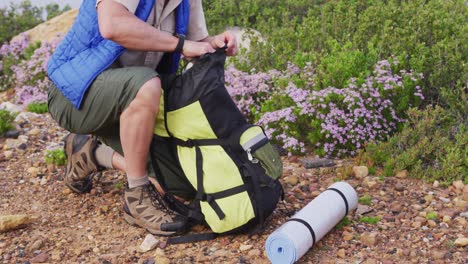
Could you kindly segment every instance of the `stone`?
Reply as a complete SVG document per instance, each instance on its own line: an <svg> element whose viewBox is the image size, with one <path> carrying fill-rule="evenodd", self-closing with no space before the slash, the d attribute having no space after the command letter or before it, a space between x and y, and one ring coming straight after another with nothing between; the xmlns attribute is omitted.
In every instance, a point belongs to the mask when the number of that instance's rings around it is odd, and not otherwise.
<svg viewBox="0 0 468 264"><path fill-rule="evenodd" d="M13 156L14 155L13 151L12 151L6 150L8 151L4 151L4 154L3 152L5 160L10 160Z"/></svg>
<svg viewBox="0 0 468 264"><path fill-rule="evenodd" d="M365 177L362 183L364 187L369 187L367 188L372 189L375 185L376 187L377 183L374 179L370 177L366 177L366 179Z"/></svg>
<svg viewBox="0 0 468 264"><path fill-rule="evenodd" d="M440 200L445 203L449 203L450 201L450 199L443 197L439 197Z"/></svg>
<svg viewBox="0 0 468 264"><path fill-rule="evenodd" d="M464 247L467 245L468 245L468 238L462 237L458 238L454 241L454 244L455 246Z"/></svg>
<svg viewBox="0 0 468 264"><path fill-rule="evenodd" d="M449 223L451 220L453 218L447 215L445 215L444 217L443 215L443 220L442 221L446 223Z"/></svg>
<svg viewBox="0 0 468 264"><path fill-rule="evenodd" d="M458 190L462 190L464 189L464 185L463 181L459 180L455 181L451 184Z"/></svg>
<svg viewBox="0 0 468 264"><path fill-rule="evenodd" d="M239 249L241 251L245 251L249 250L254 246L252 245L246 245L244 244L240 246Z"/></svg>
<svg viewBox="0 0 468 264"><path fill-rule="evenodd" d="M418 221L416 221L412 223L411 226L416 229L420 228L422 226L422 222Z"/></svg>
<svg viewBox="0 0 468 264"><path fill-rule="evenodd" d="M433 227L431 228L437 227L437 223L433 220L428 220L427 223L430 227Z"/></svg>
<svg viewBox="0 0 468 264"><path fill-rule="evenodd" d="M350 233L346 231L344 231L343 234L343 240L348 241L353 239L353 237L352 233Z"/></svg>
<svg viewBox="0 0 468 264"><path fill-rule="evenodd" d="M424 195L424 200L428 203L432 202L433 198L433 195L426 195L425 197Z"/></svg>
<svg viewBox="0 0 468 264"><path fill-rule="evenodd" d="M301 161L303 166L307 169L325 167L332 167L336 165L332 160L326 159L302 159Z"/></svg>
<svg viewBox="0 0 468 264"><path fill-rule="evenodd" d="M155 238L152 234L148 234L145 238L141 245L140 244L139 251L143 253L144 253L154 249L158 245L159 241L159 240Z"/></svg>
<svg viewBox="0 0 468 264"><path fill-rule="evenodd" d="M43 244L43 240L39 239L35 241L29 246L29 251L32 252L33 252L42 248Z"/></svg>
<svg viewBox="0 0 468 264"><path fill-rule="evenodd" d="M440 186L440 182L436 180L435 180L433 184L433 187L436 188Z"/></svg>
<svg viewBox="0 0 468 264"><path fill-rule="evenodd" d="M29 130L27 134L30 136L35 136L41 133L41 130L37 128L34 128L30 130L30 132Z"/></svg>
<svg viewBox="0 0 468 264"><path fill-rule="evenodd" d="M376 244L377 240L377 236L378 236L377 232L371 232L373 233L366 232L362 234L360 238L360 242L368 246L374 246Z"/></svg>
<svg viewBox="0 0 468 264"><path fill-rule="evenodd" d="M23 142L18 139L13 139L9 138L5 140L3 148L5 150L10 150L15 149Z"/></svg>
<svg viewBox="0 0 468 264"><path fill-rule="evenodd" d="M393 203L389 208L389 209L392 213L396 214L402 211L403 207L404 206L400 203Z"/></svg>
<svg viewBox="0 0 468 264"><path fill-rule="evenodd" d="M297 185L297 184L299 181L298 177L293 175L291 175L286 179L286 183L287 183L293 186Z"/></svg>
<svg viewBox="0 0 468 264"><path fill-rule="evenodd" d="M165 253L163 249L159 248L156 248L155 255L156 256L161 257L165 257Z"/></svg>
<svg viewBox="0 0 468 264"><path fill-rule="evenodd" d="M247 255L251 257L253 257L260 256L261 254L260 250L258 249L253 249L249 251Z"/></svg>
<svg viewBox="0 0 468 264"><path fill-rule="evenodd" d="M356 178L361 179L367 177L369 173L368 168L365 166L354 166L352 169L354 174Z"/></svg>
<svg viewBox="0 0 468 264"><path fill-rule="evenodd" d="M22 112L22 107L18 105L16 105L10 102L4 102L0 104L0 109L4 110L4 109L10 112L15 113Z"/></svg>
<svg viewBox="0 0 468 264"><path fill-rule="evenodd" d="M43 263L47 262L48 258L48 255L45 253L40 253L40 254L31 259L31 263Z"/></svg>
<svg viewBox="0 0 468 264"><path fill-rule="evenodd" d="M23 227L23 226L32 222L32 220L29 216L25 215L6 215L4 216L0 216L0 233L1 233L16 229Z"/></svg>
<svg viewBox="0 0 468 264"><path fill-rule="evenodd" d="M466 212L460 213L460 216L463 217L468 218L468 211Z"/></svg>
<svg viewBox="0 0 468 264"><path fill-rule="evenodd" d="M40 172L39 168L33 167L31 167L27 169L27 173L31 176L29 177L37 177L38 173Z"/></svg>
<svg viewBox="0 0 468 264"><path fill-rule="evenodd" d="M12 130L5 132L3 135L4 139L5 138L17 139L20 134L21 133L17 130Z"/></svg>
<svg viewBox="0 0 468 264"><path fill-rule="evenodd" d="M395 186L395 190L399 192L401 192L405 190L405 188L403 184L399 183L398 182Z"/></svg>
<svg viewBox="0 0 468 264"><path fill-rule="evenodd" d="M396 178L401 178L399 179L407 178L408 176L408 171L406 170L401 170L403 171L399 171L396 175Z"/></svg>
<svg viewBox="0 0 468 264"><path fill-rule="evenodd" d="M444 259L445 256L447 252L446 250L437 249L433 249L431 254L433 258L437 260L438 259Z"/></svg>
<svg viewBox="0 0 468 264"><path fill-rule="evenodd" d="M355 215L363 215L372 211L373 211L373 207L372 209L370 206L358 204L357 209L355 213L357 214Z"/></svg>
<svg viewBox="0 0 468 264"><path fill-rule="evenodd" d="M345 249L340 249L339 251L338 249L337 255L338 257L343 259L347 256L346 255Z"/></svg>

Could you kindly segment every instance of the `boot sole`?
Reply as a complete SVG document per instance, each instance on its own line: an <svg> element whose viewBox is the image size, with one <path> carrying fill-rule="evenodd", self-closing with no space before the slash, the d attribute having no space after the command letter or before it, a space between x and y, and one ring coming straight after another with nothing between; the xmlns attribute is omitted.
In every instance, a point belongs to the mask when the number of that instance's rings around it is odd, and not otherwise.
<svg viewBox="0 0 468 264"><path fill-rule="evenodd" d="M173 235L177 232L171 232L163 231L156 229L154 229L146 228L141 220L137 219L125 212L124 213L124 219L129 225L133 226L137 226L143 228L144 228L149 232L155 235L159 235L168 236Z"/></svg>

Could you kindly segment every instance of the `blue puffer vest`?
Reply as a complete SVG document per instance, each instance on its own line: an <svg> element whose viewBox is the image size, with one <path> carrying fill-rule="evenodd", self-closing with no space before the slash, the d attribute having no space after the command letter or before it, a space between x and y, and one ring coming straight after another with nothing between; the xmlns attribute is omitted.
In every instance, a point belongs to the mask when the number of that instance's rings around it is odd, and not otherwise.
<svg viewBox="0 0 468 264"><path fill-rule="evenodd" d="M99 30L95 0L84 0L81 6L78 14L70 30L52 55L48 62L47 68L48 76L61 91L77 109L79 109L86 91L97 76L111 65L126 49L115 42L103 38L100 33ZM176 33L185 35L187 30L189 18L189 0L183 0L176 10ZM143 21L147 20L155 4L155 0L140 0L135 15ZM180 60L180 54L172 54L173 60Z"/></svg>

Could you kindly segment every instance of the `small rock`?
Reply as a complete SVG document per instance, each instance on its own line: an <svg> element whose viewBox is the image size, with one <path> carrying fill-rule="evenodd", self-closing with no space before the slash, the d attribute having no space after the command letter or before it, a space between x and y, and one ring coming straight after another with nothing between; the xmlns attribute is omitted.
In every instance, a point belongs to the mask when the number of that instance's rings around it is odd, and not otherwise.
<svg viewBox="0 0 468 264"><path fill-rule="evenodd" d="M353 239L353 237L352 233L350 233L346 231L344 231L343 234L343 240L348 241Z"/></svg>
<svg viewBox="0 0 468 264"><path fill-rule="evenodd" d="M409 177L408 176L408 171L406 170L401 170L403 171L399 171L396 175L396 177L401 179Z"/></svg>
<svg viewBox="0 0 468 264"><path fill-rule="evenodd" d="M425 197L424 195L424 200L428 203L432 202L433 198L433 195L426 195Z"/></svg>
<svg viewBox="0 0 468 264"><path fill-rule="evenodd" d="M457 238L454 242L454 245L462 247L466 247L464 246L468 245L468 238L462 237L461 238Z"/></svg>
<svg viewBox="0 0 468 264"><path fill-rule="evenodd" d="M428 220L427 223L430 227L433 227L431 228L437 227L437 223L433 220Z"/></svg>
<svg viewBox="0 0 468 264"><path fill-rule="evenodd" d="M17 139L20 134L21 133L17 130L12 130L5 132L3 135L3 137L8 138Z"/></svg>
<svg viewBox="0 0 468 264"><path fill-rule="evenodd" d="M445 203L449 203L450 201L450 199L443 197L439 197L440 200Z"/></svg>
<svg viewBox="0 0 468 264"><path fill-rule="evenodd" d="M157 248L155 254L157 256L161 257L165 257L165 253L163 249Z"/></svg>
<svg viewBox="0 0 468 264"><path fill-rule="evenodd" d="M48 181L47 180L45 177L43 177L40 182L41 187L42 186L46 185Z"/></svg>
<svg viewBox="0 0 468 264"><path fill-rule="evenodd" d="M154 249L158 245L159 241L159 240L155 238L152 234L148 234L145 238L143 242L140 246L139 248L140 252L144 253Z"/></svg>
<svg viewBox="0 0 468 264"><path fill-rule="evenodd" d="M43 241L41 239L37 239L39 240L34 241L29 248L29 251L32 252L33 252L42 248L43 244Z"/></svg>
<svg viewBox="0 0 468 264"><path fill-rule="evenodd" d="M376 187L377 183L374 179L370 177L366 177L366 179L365 177L362 183L364 187L369 187L367 188L372 189L375 185Z"/></svg>
<svg viewBox="0 0 468 264"><path fill-rule="evenodd" d="M411 226L414 228L418 229L419 228L423 225L422 224L420 221L416 221L414 222L413 222Z"/></svg>
<svg viewBox="0 0 468 264"><path fill-rule="evenodd" d="M443 222L448 223L451 221L452 217L448 216L449 215L444 215L443 218Z"/></svg>
<svg viewBox="0 0 468 264"><path fill-rule="evenodd" d="M440 182L436 180L435 180L433 184L433 187L436 188L440 186Z"/></svg>
<svg viewBox="0 0 468 264"><path fill-rule="evenodd" d="M47 262L48 258L48 255L46 253L42 253L38 255L31 259L31 263L43 263Z"/></svg>
<svg viewBox="0 0 468 264"><path fill-rule="evenodd" d="M41 134L41 130L37 128L34 128L30 130L27 134L31 136L35 136L39 134L40 132Z"/></svg>
<svg viewBox="0 0 468 264"><path fill-rule="evenodd" d="M373 211L373 208L369 207L370 206L358 204L357 209L355 213L358 215L363 215L372 211Z"/></svg>
<svg viewBox="0 0 468 264"><path fill-rule="evenodd" d="M367 177L369 173L368 168L365 166L354 166L352 169L356 178L361 179Z"/></svg>
<svg viewBox="0 0 468 264"><path fill-rule="evenodd" d="M301 161L303 165L306 169L314 168L327 167L331 167L336 165L332 160L326 159L302 159Z"/></svg>
<svg viewBox="0 0 468 264"><path fill-rule="evenodd" d="M292 175L290 176L286 179L286 183L287 183L294 186L295 185L299 182L299 180L297 176Z"/></svg>
<svg viewBox="0 0 468 264"><path fill-rule="evenodd" d="M167 247L167 242L165 241L161 241L158 246L159 248L164 249Z"/></svg>
<svg viewBox="0 0 468 264"><path fill-rule="evenodd" d="M253 249L249 251L247 255L251 257L253 257L260 256L261 254L260 250L258 249Z"/></svg>
<svg viewBox="0 0 468 264"><path fill-rule="evenodd" d="M397 183L395 186L395 190L399 192L401 192L405 190L404 184L403 186L401 183Z"/></svg>
<svg viewBox="0 0 468 264"><path fill-rule="evenodd" d="M7 215L5 216L0 216L0 233L5 232L19 228L31 222L32 221L30 217L26 215Z"/></svg>
<svg viewBox="0 0 468 264"><path fill-rule="evenodd" d="M460 216L463 217L468 218L468 211L466 212L460 213Z"/></svg>
<svg viewBox="0 0 468 264"><path fill-rule="evenodd" d="M338 249L337 255L338 257L344 259L346 257L345 250L346 249L340 249L339 251Z"/></svg>
<svg viewBox="0 0 468 264"><path fill-rule="evenodd" d="M457 181L455 181L451 184L458 190L462 190L464 189L464 185L463 181L459 180Z"/></svg>
<svg viewBox="0 0 468 264"><path fill-rule="evenodd" d="M252 245L246 245L244 244L239 247L240 251L245 251L249 250L254 246Z"/></svg>
<svg viewBox="0 0 468 264"><path fill-rule="evenodd" d="M389 209L392 213L396 214L400 212L401 212L403 207L401 203L393 203L389 208Z"/></svg>
<svg viewBox="0 0 468 264"><path fill-rule="evenodd" d="M141 263L144 264L155 264L155 259L153 258L148 258L150 259L146 259Z"/></svg>
<svg viewBox="0 0 468 264"><path fill-rule="evenodd" d="M22 111L22 107L18 105L16 105L10 102L4 102L0 104L0 109L4 109L10 112L20 112Z"/></svg>
<svg viewBox="0 0 468 264"><path fill-rule="evenodd" d="M445 256L447 252L446 250L437 249L433 249L432 252L432 257L435 259L444 259Z"/></svg>
<svg viewBox="0 0 468 264"><path fill-rule="evenodd" d="M4 151L4 154L3 152L5 160L10 160L13 156L13 152L11 151Z"/></svg>
<svg viewBox="0 0 468 264"><path fill-rule="evenodd" d="M371 232L373 233L366 232L362 234L360 238L361 243L362 243L368 246L374 246L376 244L377 240L377 232Z"/></svg>
<svg viewBox="0 0 468 264"><path fill-rule="evenodd" d="M33 167L31 167L27 169L27 173L32 177L37 177L38 173L40 172L39 168Z"/></svg>
<svg viewBox="0 0 468 264"><path fill-rule="evenodd" d="M22 150L26 150L27 146L27 144L25 143L20 143L22 144L18 145L17 149Z"/></svg>

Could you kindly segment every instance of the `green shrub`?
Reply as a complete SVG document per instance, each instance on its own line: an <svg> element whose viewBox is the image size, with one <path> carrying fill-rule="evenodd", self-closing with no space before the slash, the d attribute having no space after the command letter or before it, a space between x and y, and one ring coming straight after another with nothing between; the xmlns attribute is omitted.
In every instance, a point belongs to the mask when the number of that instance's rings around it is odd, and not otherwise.
<svg viewBox="0 0 468 264"><path fill-rule="evenodd" d="M359 222L363 223L374 224L378 223L380 221L380 217L376 217L364 216L366 217L361 217L359 220Z"/></svg>
<svg viewBox="0 0 468 264"><path fill-rule="evenodd" d="M48 111L48 107L47 103L38 103L34 102L29 104L28 103L27 110L30 112L32 112L40 114L47 113Z"/></svg>
<svg viewBox="0 0 468 264"><path fill-rule="evenodd" d="M15 114L12 113L5 109L0 109L0 135L10 130L14 129L14 127L13 122L15 118Z"/></svg>
<svg viewBox="0 0 468 264"><path fill-rule="evenodd" d="M60 149L48 150L46 153L45 158L45 162L48 164L53 164L58 166L65 165L67 161L67 159L64 151L61 147Z"/></svg>
<svg viewBox="0 0 468 264"><path fill-rule="evenodd" d="M429 106L424 110L411 109L408 113L409 119L402 131L391 138L386 142L378 144L371 144L366 147L365 153L363 153L358 162L365 164L374 164L377 166L382 166L384 176L393 176L396 172L407 169L410 176L424 179L430 182L437 180L444 184L450 184L455 180L462 180L466 185L468 182L468 134L466 117L459 117L462 113L458 113L454 110L447 110L438 106L434 107Z"/></svg>
<svg viewBox="0 0 468 264"><path fill-rule="evenodd" d="M436 219L438 215L437 212L430 211L432 212L427 213L426 218L428 220L434 220Z"/></svg>
<svg viewBox="0 0 468 264"><path fill-rule="evenodd" d="M371 197L369 195L365 195L361 197L359 197L358 201L359 203L365 205L369 205L367 206L371 205Z"/></svg>
<svg viewBox="0 0 468 264"><path fill-rule="evenodd" d="M228 26L239 26L256 29L262 34L264 41L253 40L249 52L244 54L247 60L237 60L236 65L240 70L256 69L262 71L270 69L285 69L289 60L300 67L309 60L317 70L317 87L321 89L331 85L341 86L340 82L347 81L349 76L357 77L366 75L377 61L394 56L401 62L399 69L411 69L424 75L425 79L423 90L428 103L439 99L440 89L444 87L452 90L456 87L465 87L468 79L467 58L467 45L463 44L468 42L468 27L465 1L459 0L408 1L388 0L345 0L327 1L285 0L215 1L204 1L208 26L216 34L223 30Z"/></svg>
<svg viewBox="0 0 468 264"><path fill-rule="evenodd" d="M351 222L347 216L345 216L336 226L335 228L339 230L344 229L342 228L351 224Z"/></svg>

